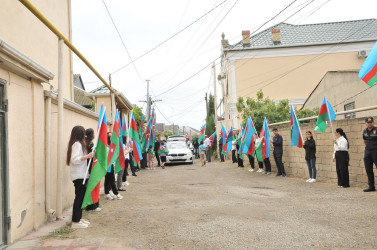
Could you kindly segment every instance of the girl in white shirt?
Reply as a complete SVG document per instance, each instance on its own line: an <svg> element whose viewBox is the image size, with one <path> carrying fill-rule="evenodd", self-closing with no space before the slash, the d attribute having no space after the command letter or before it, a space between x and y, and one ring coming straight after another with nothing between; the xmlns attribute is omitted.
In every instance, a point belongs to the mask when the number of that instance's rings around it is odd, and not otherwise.
<svg viewBox="0 0 377 250"><path fill-rule="evenodd" d="M346 135L341 128L337 128L336 131L335 135L337 139L335 140L334 141L334 148L333 161L336 162L336 168L338 179L338 187L346 188L350 187L349 182L349 173L348 169L349 161L349 156L348 151L349 147L348 140L346 136Z"/></svg>
<svg viewBox="0 0 377 250"><path fill-rule="evenodd" d="M75 126L72 130L68 146L66 163L70 166L70 170L71 178L74 184L75 188L75 197L73 205L72 216L72 228L87 228L90 223L87 221L82 219L82 212L81 207L84 197L86 189L85 183L83 185L84 175L86 180L89 176L85 176L87 167L87 159L93 158L94 152L87 154L86 150L85 141L85 131L84 127L80 126Z"/></svg>

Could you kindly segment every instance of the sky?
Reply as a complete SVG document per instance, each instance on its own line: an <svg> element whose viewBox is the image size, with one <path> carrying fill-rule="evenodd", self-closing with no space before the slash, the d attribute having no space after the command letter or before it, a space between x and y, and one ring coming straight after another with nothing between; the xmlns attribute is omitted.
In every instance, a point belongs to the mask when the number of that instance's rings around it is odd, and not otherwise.
<svg viewBox="0 0 377 250"><path fill-rule="evenodd" d="M154 104L158 123L177 124L181 127L188 126L199 129L205 121L206 113L205 94L214 94L214 85L212 64L215 63L216 74L219 74L219 57L221 53L221 36L222 32L232 45L242 40L242 30L248 30L252 33L259 32L283 21L292 25L331 22L376 18L377 0L266 0L262 1L240 0L209 0L205 1L191 0L130 1L126 0L76 0L72 2L72 43L89 61L107 81L110 73L112 86L125 95L130 102L146 110L146 101L147 87L146 80L150 80L150 92L152 99L157 100ZM87 92L103 85L95 75L74 54L73 59L73 70L75 74L81 74ZM217 82L218 104L220 100L221 87ZM280 12L289 5L286 11Z"/></svg>

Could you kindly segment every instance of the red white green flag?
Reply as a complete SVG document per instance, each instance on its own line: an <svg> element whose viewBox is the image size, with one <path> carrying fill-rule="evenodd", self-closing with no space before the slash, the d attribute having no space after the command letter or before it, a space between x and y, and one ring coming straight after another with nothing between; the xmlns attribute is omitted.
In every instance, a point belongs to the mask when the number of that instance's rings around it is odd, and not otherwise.
<svg viewBox="0 0 377 250"><path fill-rule="evenodd" d="M97 139L95 142L95 153L93 161L93 164L86 191L82 205L82 209L87 206L98 202L100 190L100 182L102 178L106 175L107 169L107 121L105 109L102 104L100 111L98 126L97 131Z"/></svg>

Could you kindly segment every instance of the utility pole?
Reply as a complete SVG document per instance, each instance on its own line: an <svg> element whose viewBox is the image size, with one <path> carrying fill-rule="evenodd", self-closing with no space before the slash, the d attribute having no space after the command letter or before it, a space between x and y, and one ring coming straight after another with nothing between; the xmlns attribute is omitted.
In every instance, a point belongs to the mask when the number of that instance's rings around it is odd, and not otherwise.
<svg viewBox="0 0 377 250"><path fill-rule="evenodd" d="M217 100L216 83L216 73L215 64L213 61L213 71L214 87L214 105L215 117L214 121L215 125L215 128L217 128Z"/></svg>
<svg viewBox="0 0 377 250"><path fill-rule="evenodd" d="M115 122L115 111L114 113L115 107L114 108L115 104L115 100L114 95L110 90L110 99L111 109L110 114L113 122L114 120ZM112 85L111 74L109 74L109 84L111 88Z"/></svg>
<svg viewBox="0 0 377 250"><path fill-rule="evenodd" d="M152 97L150 97L149 90L149 86L150 80L146 80L147 84L147 96L146 101L142 100L144 101L138 101L141 102L146 102L147 106L146 110L147 122L149 122L151 114L151 107L154 102L158 102L163 100L152 100Z"/></svg>
<svg viewBox="0 0 377 250"><path fill-rule="evenodd" d="M205 98L204 98L206 102L206 116L208 113L208 106L207 93L205 93Z"/></svg>
<svg viewBox="0 0 377 250"><path fill-rule="evenodd" d="M150 109L151 111L150 107L151 103L150 104L149 89L149 84L150 80L146 80L147 84L147 99L146 104L147 102L147 122L149 121L150 117Z"/></svg>

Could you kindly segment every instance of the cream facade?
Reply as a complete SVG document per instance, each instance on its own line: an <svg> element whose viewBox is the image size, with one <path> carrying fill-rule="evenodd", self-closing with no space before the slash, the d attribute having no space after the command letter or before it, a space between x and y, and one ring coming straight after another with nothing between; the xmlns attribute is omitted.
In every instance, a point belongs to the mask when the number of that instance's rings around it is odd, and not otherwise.
<svg viewBox="0 0 377 250"><path fill-rule="evenodd" d="M327 72L310 95L304 105L304 108L310 109L318 107L318 103L322 104L324 95L327 99L329 101L335 112L339 112L354 109L377 105L377 90L376 86L371 87L361 80L358 76L358 69L353 71L335 71ZM337 119L353 118L373 116L377 116L377 110L372 110L337 116Z"/></svg>
<svg viewBox="0 0 377 250"><path fill-rule="evenodd" d="M377 30L377 19L321 24L295 26L283 23L275 26L250 37L249 33L243 31L243 40L237 44L229 45L223 34L222 42L221 69L218 79L222 88L221 107L221 115L224 119L223 123L228 130L230 126L237 129L240 123L235 105L239 97L255 99L257 91L262 90L265 97L275 100L287 99L296 104L303 105L297 100L306 100L320 81L328 71L356 70L360 68L366 57L359 54L363 51L368 53L377 40L375 33L365 37L349 37L352 32L361 31L358 27L362 25L373 30ZM331 30L332 26L336 27L333 34Z"/></svg>
<svg viewBox="0 0 377 250"><path fill-rule="evenodd" d="M68 142L72 127L79 125L89 128L96 129L98 121L98 114L72 102L72 80L71 53L64 45L63 58L63 98L62 149L58 145L58 100L56 94L58 90L58 38L18 1L10 0L2 0L0 11L0 173L0 197L1 201L0 210L0 249L20 238L44 224L47 220L52 219L63 210L72 206L74 195L74 187L70 177L69 167L64 163L60 170L58 162L65 161ZM70 0L31 0L32 4L54 24L69 40L71 31L70 24Z"/></svg>

